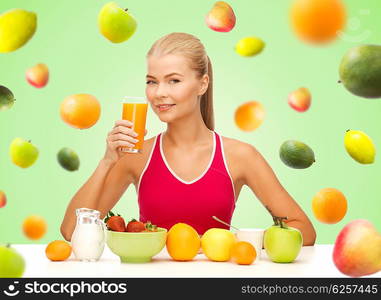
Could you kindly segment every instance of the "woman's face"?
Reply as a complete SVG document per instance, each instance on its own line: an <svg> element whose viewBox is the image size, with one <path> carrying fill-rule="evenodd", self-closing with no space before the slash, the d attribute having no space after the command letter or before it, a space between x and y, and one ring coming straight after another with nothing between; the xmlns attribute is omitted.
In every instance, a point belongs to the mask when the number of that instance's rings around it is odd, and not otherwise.
<svg viewBox="0 0 381 300"><path fill-rule="evenodd" d="M146 81L146 95L154 112L158 115L161 121L169 123L187 116L199 110L199 102L198 97L206 92L208 84L208 75L205 74L202 78L198 78L196 72L189 67L189 62L184 56L178 55L166 55L161 57L151 56L147 58L148 70Z"/></svg>

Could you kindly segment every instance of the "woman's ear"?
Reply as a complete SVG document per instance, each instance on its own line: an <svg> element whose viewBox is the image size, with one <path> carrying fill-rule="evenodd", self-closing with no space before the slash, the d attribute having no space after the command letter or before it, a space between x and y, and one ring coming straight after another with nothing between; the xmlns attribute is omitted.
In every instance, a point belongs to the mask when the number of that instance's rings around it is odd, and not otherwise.
<svg viewBox="0 0 381 300"><path fill-rule="evenodd" d="M200 96L204 94L207 91L209 83L209 76L206 74L204 74L201 79L201 85L199 94Z"/></svg>

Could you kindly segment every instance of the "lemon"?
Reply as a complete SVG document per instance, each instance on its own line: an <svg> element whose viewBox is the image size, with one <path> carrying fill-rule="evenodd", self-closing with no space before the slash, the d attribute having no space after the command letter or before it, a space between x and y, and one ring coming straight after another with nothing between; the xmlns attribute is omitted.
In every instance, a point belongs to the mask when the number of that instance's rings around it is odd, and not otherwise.
<svg viewBox="0 0 381 300"><path fill-rule="evenodd" d="M362 164L369 164L373 163L375 159L376 151L375 147L371 139L368 135L361 131L357 130L347 130L344 137L344 144L346 149L348 153L353 159Z"/></svg>
<svg viewBox="0 0 381 300"><path fill-rule="evenodd" d="M34 12L30 12L22 9L12 9L0 15L0 53L5 53L14 51L23 46L34 34L36 30L37 24L37 16Z"/></svg>
<svg viewBox="0 0 381 300"><path fill-rule="evenodd" d="M240 40L238 42L235 47L235 51L240 55L246 57L253 56L260 53L263 49L265 45L265 44L261 39L251 36L253 37L247 37Z"/></svg>

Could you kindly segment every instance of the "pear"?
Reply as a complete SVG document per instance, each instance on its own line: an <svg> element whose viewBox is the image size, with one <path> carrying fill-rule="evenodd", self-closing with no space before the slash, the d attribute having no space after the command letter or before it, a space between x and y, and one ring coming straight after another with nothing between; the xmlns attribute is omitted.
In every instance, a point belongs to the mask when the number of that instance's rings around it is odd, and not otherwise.
<svg viewBox="0 0 381 300"><path fill-rule="evenodd" d="M34 12L30 12L22 9L12 9L0 15L0 53L5 53L14 51L18 49L28 42L34 34L36 30L37 26L37 16Z"/></svg>
<svg viewBox="0 0 381 300"><path fill-rule="evenodd" d="M98 26L100 31L103 36L113 43L121 43L129 39L134 33L136 31L137 23L135 19L132 15L128 13L128 9L124 10L118 6L115 2L109 2L103 6L98 16Z"/></svg>
<svg viewBox="0 0 381 300"><path fill-rule="evenodd" d="M231 31L234 27L236 22L236 18L233 10L229 4L223 1L217 1L207 15L205 19L207 26L211 29L218 32L227 32Z"/></svg>

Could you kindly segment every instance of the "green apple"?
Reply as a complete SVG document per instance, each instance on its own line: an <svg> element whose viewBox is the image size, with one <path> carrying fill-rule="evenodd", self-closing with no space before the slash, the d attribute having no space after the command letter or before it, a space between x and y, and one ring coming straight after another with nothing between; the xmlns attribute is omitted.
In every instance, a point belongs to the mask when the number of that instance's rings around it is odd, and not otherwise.
<svg viewBox="0 0 381 300"><path fill-rule="evenodd" d="M103 6L98 16L98 26L101 34L109 40L114 43L120 43L125 41L131 37L134 33L136 31L137 23L135 19L132 15L127 12L127 9L124 10L118 6L115 2L109 2Z"/></svg>
<svg viewBox="0 0 381 300"><path fill-rule="evenodd" d="M25 269L25 261L23 257L14 249L9 246L11 245L6 245L8 246L0 246L0 278L11 278L22 277L23 274Z"/></svg>
<svg viewBox="0 0 381 300"><path fill-rule="evenodd" d="M11 143L9 150L9 152L12 162L16 165L22 168L26 168L29 167L34 164L34 163L37 159L39 154L37 147L33 145L30 141L27 141L21 138L15 138Z"/></svg>
<svg viewBox="0 0 381 300"><path fill-rule="evenodd" d="M264 247L267 254L272 261L278 263L290 263L294 261L298 255L301 249L303 242L303 238L301 232L297 229L292 227L288 227L282 222L283 217L273 217L275 224L266 230L264 236Z"/></svg>

